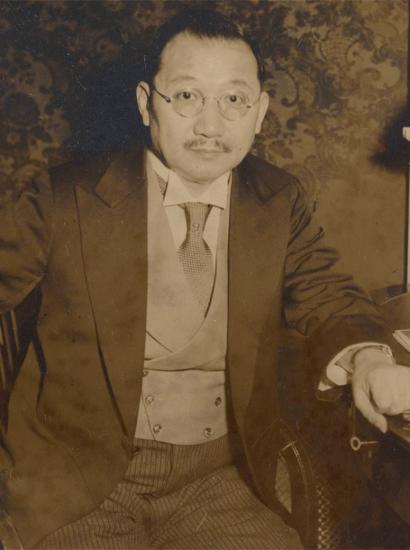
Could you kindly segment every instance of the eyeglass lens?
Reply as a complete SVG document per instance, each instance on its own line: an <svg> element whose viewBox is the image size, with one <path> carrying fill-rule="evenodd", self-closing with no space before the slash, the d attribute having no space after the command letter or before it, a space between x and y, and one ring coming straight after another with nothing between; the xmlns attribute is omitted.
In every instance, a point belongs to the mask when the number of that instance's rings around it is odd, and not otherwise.
<svg viewBox="0 0 410 550"><path fill-rule="evenodd" d="M229 120L234 121L241 119L247 112L251 105L246 95L242 93L230 92L213 99L217 101L219 111L223 117ZM185 91L173 94L172 101L172 105L177 113L184 117L193 117L199 114L204 109L206 101L211 98L206 98L197 92Z"/></svg>

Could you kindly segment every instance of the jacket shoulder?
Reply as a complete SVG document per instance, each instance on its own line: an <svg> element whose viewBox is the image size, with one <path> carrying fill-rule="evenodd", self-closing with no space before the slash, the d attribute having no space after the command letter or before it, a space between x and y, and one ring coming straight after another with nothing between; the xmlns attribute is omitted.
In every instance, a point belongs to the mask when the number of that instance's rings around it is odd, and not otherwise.
<svg viewBox="0 0 410 550"><path fill-rule="evenodd" d="M107 169L111 161L111 155L108 153L95 157L84 159L75 159L49 169L49 176L52 184L55 190L68 187L72 187L76 185L80 185L91 190L93 187L103 175Z"/></svg>
<svg viewBox="0 0 410 550"><path fill-rule="evenodd" d="M242 182L253 190L253 191L262 202L268 202L272 197L280 192L288 193L293 200L299 195L302 190L301 184L297 178L285 170L265 160L253 155L248 155L244 160L239 167L239 171Z"/></svg>

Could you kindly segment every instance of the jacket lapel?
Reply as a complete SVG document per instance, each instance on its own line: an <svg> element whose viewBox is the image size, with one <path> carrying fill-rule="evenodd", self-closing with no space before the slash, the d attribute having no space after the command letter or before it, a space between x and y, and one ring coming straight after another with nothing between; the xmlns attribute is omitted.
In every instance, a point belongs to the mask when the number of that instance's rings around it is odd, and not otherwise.
<svg viewBox="0 0 410 550"><path fill-rule="evenodd" d="M147 278L147 196L142 153L133 151L114 156L107 170L94 188L80 184L75 188L79 212L84 264L89 294L95 322L99 357L105 372L113 404L117 411L122 428L132 438L136 422L137 403L141 382L145 340Z"/></svg>
<svg viewBox="0 0 410 550"><path fill-rule="evenodd" d="M230 383L235 416L239 424L243 421L254 384L255 370L258 359L257 355L264 323L274 315L280 315L278 304L274 302L274 297L278 295L278 289L282 282L283 258L285 254L289 225L285 220L288 210L288 202L281 191L280 180L264 188L263 181L252 179L252 174L240 169L234 171L231 200L229 239L228 343L228 359Z"/></svg>

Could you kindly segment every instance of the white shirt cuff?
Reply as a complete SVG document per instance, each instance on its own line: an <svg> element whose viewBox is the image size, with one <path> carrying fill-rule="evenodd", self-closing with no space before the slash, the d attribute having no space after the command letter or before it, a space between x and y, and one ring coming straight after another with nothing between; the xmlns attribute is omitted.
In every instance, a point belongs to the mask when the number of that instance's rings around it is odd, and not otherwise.
<svg viewBox="0 0 410 550"><path fill-rule="evenodd" d="M352 361L353 355L363 348L373 348L386 354L394 364L394 360L392 352L389 346L376 342L362 342L360 343L351 345L341 350L328 364L319 382L318 389L320 391L325 391L333 388L336 386L342 386L348 384L354 369L354 365Z"/></svg>

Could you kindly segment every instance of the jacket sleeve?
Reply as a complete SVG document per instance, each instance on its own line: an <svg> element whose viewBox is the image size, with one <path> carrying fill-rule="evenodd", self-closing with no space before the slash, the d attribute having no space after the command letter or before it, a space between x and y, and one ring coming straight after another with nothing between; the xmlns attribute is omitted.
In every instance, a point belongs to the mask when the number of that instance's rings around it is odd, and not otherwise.
<svg viewBox="0 0 410 550"><path fill-rule="evenodd" d="M52 209L53 199L49 176L44 174L21 190L16 188L11 192L0 191L0 540L7 541L10 548L15 547L12 523L6 512L7 508L7 477L12 465L5 443L7 420L8 399L16 375L15 346L12 337L16 331L14 310L31 292L41 280L45 272L52 238Z"/></svg>
<svg viewBox="0 0 410 550"><path fill-rule="evenodd" d="M24 189L0 194L0 314L13 308L20 303L41 280L46 270L48 254L50 249L52 232L52 206L53 200L50 180L48 174L43 174L35 181L27 185Z"/></svg>
<svg viewBox="0 0 410 550"><path fill-rule="evenodd" d="M292 215L291 230L285 270L284 313L285 323L308 337L308 346L312 367L320 373L338 352L347 346L365 341L374 341L390 344L391 339L382 317L377 307L364 292L354 282L351 276L338 273L335 267L339 257L337 251L326 244L323 229L317 225L307 204L304 191L296 181Z"/></svg>

